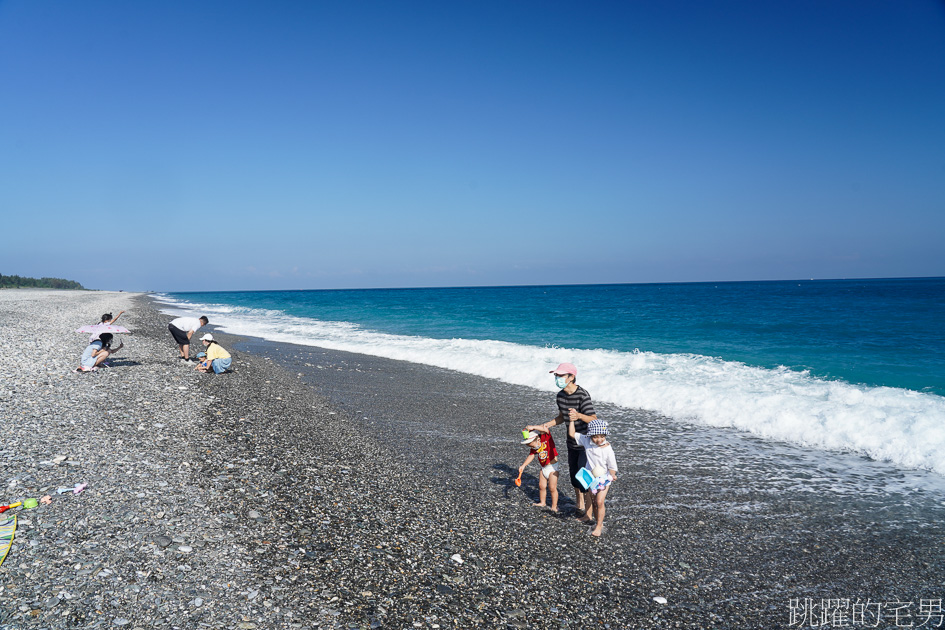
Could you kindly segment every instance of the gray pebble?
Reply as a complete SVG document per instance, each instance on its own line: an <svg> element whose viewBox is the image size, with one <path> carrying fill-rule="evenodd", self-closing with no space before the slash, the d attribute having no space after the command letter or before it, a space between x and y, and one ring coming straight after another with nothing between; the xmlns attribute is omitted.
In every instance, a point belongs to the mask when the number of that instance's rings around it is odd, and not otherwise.
<svg viewBox="0 0 945 630"><path fill-rule="evenodd" d="M813 593L881 598L902 592L933 598L942 581L938 553L945 520L916 515L921 528L897 530L884 524L868 498L767 496L744 484L727 488L716 483L719 473L692 457L678 457L675 444L641 446L611 496L604 540L591 540L572 518L572 491L562 475L560 515L536 509L537 476L529 469L519 489L510 483L524 456L507 417L544 419L554 405L548 394L437 369L328 351L219 336L234 356L235 371L216 378L177 363L166 322L144 299L102 292L44 293L41 299L0 290L0 357L5 368L0 396L0 419L8 418L0 452L7 474L0 483L25 496L53 495L53 502L29 513L4 567L0 628L94 628L129 625L144 629L201 628L290 628L533 627L533 620L558 628L707 628L780 627L787 615L787 598ZM112 367L86 375L70 372L87 339L70 331L130 305L121 321L134 331ZM71 494L75 483L89 483L85 493ZM650 598L664 593L671 604L659 605ZM337 396L333 407L319 392ZM639 428L652 421L638 413ZM44 465L62 454L60 465Z"/></svg>

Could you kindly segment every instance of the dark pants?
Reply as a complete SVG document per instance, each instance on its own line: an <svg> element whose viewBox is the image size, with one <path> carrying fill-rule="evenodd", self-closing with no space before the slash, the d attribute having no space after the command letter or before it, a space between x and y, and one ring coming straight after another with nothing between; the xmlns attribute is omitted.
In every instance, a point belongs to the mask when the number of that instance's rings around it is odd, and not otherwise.
<svg viewBox="0 0 945 630"><path fill-rule="evenodd" d="M568 454L569 474L572 486L581 492L584 492L584 488L578 481L576 476L580 469L585 467L587 459L585 449L574 449L568 448Z"/></svg>
<svg viewBox="0 0 945 630"><path fill-rule="evenodd" d="M179 329L171 324L167 327L178 345L189 345L190 341L187 335L187 333Z"/></svg>

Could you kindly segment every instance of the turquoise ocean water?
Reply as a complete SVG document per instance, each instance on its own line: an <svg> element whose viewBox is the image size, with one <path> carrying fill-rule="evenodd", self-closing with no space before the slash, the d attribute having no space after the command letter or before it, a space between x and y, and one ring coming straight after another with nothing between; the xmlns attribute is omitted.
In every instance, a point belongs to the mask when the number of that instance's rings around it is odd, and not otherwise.
<svg viewBox="0 0 945 630"><path fill-rule="evenodd" d="M580 381L596 398L624 407L646 409L680 421L735 428L766 438L822 449L853 451L905 467L945 473L945 278L908 279L410 289L173 293L159 295L169 313L205 314L224 331L279 341L364 353L449 368L552 391L548 370L562 360L577 364Z"/></svg>

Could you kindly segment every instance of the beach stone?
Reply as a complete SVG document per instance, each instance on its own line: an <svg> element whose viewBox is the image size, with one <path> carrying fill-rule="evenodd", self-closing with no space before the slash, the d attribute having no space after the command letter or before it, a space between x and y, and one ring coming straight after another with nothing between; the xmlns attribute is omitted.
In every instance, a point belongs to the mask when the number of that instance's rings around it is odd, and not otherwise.
<svg viewBox="0 0 945 630"><path fill-rule="evenodd" d="M573 493L561 477L561 515L536 510L537 475L527 468L521 489L511 484L524 457L512 419L544 419L551 410L553 394L414 364L217 335L235 357L236 371L216 378L177 364L165 317L150 307L150 299L95 291L33 299L0 291L0 356L7 368L0 398L0 419L6 427L0 453L19 494L35 496L68 489L32 514L5 564L0 627L57 629L113 626L118 618L145 629L200 628L528 627L534 618L553 628L731 628L784 626L786 593L932 593L942 585L938 552L945 520L916 516L916 529L888 526L872 499L785 493L774 498L752 489L750 469L730 478L688 448L686 429L664 444L645 439L668 422L639 413L632 416L632 439L621 439L621 479L608 499L608 530L601 541L590 541L573 517ZM70 372L85 342L71 330L128 305L127 362L88 374ZM43 466L56 452L76 463ZM654 603L654 592L673 598L673 606ZM613 419L616 410L601 403L599 412ZM70 492L78 482L90 483L86 493ZM27 343L20 355L8 350Z"/></svg>

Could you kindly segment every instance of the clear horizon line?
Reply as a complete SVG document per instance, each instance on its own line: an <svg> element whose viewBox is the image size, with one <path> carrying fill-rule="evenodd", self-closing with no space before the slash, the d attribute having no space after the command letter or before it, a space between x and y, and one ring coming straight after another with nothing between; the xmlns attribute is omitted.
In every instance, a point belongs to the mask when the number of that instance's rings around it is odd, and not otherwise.
<svg viewBox="0 0 945 630"><path fill-rule="evenodd" d="M431 289L496 289L558 287L626 286L680 285L693 284L721 284L799 282L869 281L894 280L916 280L945 279L945 276L927 276L854 277L832 278L795 278L752 280L681 281L627 282L546 284L470 285L444 285L422 286L383 287L306 288L276 289L214 289L177 291L173 290L143 290L130 292L151 293L173 293L177 294L192 293L270 292L344 291L420 290ZM93 290L113 290L111 289L89 289Z"/></svg>

